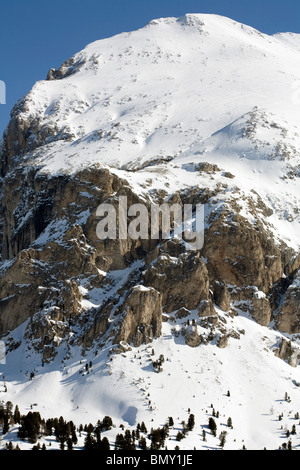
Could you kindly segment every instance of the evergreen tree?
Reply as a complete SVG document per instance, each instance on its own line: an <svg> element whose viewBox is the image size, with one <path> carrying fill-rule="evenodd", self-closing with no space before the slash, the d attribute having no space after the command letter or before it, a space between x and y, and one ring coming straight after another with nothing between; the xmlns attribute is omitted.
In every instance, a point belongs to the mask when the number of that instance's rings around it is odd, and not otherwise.
<svg viewBox="0 0 300 470"><path fill-rule="evenodd" d="M91 434L90 432L87 432L87 436L85 437L84 444L84 450L89 451L96 450L97 444L96 440L95 439Z"/></svg>
<svg viewBox="0 0 300 470"><path fill-rule="evenodd" d="M134 442L132 438L132 436L130 430L126 430L125 432L123 444L122 450L136 450L136 447Z"/></svg>
<svg viewBox="0 0 300 470"><path fill-rule="evenodd" d="M147 429L145 424L144 421L141 423L141 427L140 429L142 433L147 434Z"/></svg>
<svg viewBox="0 0 300 470"><path fill-rule="evenodd" d="M178 441L181 441L184 437L183 433L180 431L179 430L176 436L176 440Z"/></svg>
<svg viewBox="0 0 300 470"><path fill-rule="evenodd" d="M113 425L113 423L111 417L107 416L106 415L103 419L103 421L101 423L101 431L106 431L111 429Z"/></svg>
<svg viewBox="0 0 300 470"><path fill-rule="evenodd" d="M115 449L118 450L122 450L123 448L124 441L124 437L123 434L117 434L115 440Z"/></svg>
<svg viewBox="0 0 300 470"><path fill-rule="evenodd" d="M142 436L139 441L139 447L143 450L147 450L147 445L146 440L144 436Z"/></svg>
<svg viewBox="0 0 300 470"><path fill-rule="evenodd" d="M229 417L227 421L227 426L231 428L233 428L232 421L231 417Z"/></svg>
<svg viewBox="0 0 300 470"><path fill-rule="evenodd" d="M216 436L216 434L217 426L215 421L211 416L209 419L209 428L214 436Z"/></svg>
<svg viewBox="0 0 300 470"><path fill-rule="evenodd" d="M36 440L37 442L37 437L40 432L41 420L40 414L37 412L33 412L29 411L28 414L21 417L21 424L19 428L18 435L20 439L24 439L28 438L29 442L35 444Z"/></svg>
<svg viewBox="0 0 300 470"><path fill-rule="evenodd" d="M5 414L3 418L3 422L2 433L3 435L7 434L7 433L9 430L9 420L7 415Z"/></svg>
<svg viewBox="0 0 300 470"><path fill-rule="evenodd" d="M174 425L174 421L172 417L169 417L168 420L169 427L173 427Z"/></svg>
<svg viewBox="0 0 300 470"><path fill-rule="evenodd" d="M109 451L110 449L110 445L109 441L107 437L104 437L101 442L101 450L104 451Z"/></svg>
<svg viewBox="0 0 300 470"><path fill-rule="evenodd" d="M154 450L158 450L162 447L164 446L165 440L168 434L168 432L167 428L163 427L164 428L151 429L151 431L149 437L151 440L151 449Z"/></svg>
<svg viewBox="0 0 300 470"><path fill-rule="evenodd" d="M6 415L10 421L13 416L13 403L10 401L9 400L6 404Z"/></svg>
<svg viewBox="0 0 300 470"><path fill-rule="evenodd" d="M189 431L192 431L194 429L195 423L195 419L194 414L190 414L189 417L187 427Z"/></svg>
<svg viewBox="0 0 300 470"><path fill-rule="evenodd" d="M58 421L59 422L55 422L54 431L55 429L54 433L57 441L61 443L61 445L64 445L68 438L69 434L70 426L69 427L62 416L61 415Z"/></svg>
<svg viewBox="0 0 300 470"><path fill-rule="evenodd" d="M39 451L40 449L40 443L37 444L32 447L32 451Z"/></svg>
<svg viewBox="0 0 300 470"><path fill-rule="evenodd" d="M10 440L7 444L6 442L6 450L10 451L15 450L12 442Z"/></svg>
<svg viewBox="0 0 300 470"><path fill-rule="evenodd" d="M222 431L219 437L220 441L220 445L223 449L225 445L227 432L226 431Z"/></svg>
<svg viewBox="0 0 300 470"><path fill-rule="evenodd" d="M67 441L67 450L69 451L73 450L73 443L71 438L68 438Z"/></svg>

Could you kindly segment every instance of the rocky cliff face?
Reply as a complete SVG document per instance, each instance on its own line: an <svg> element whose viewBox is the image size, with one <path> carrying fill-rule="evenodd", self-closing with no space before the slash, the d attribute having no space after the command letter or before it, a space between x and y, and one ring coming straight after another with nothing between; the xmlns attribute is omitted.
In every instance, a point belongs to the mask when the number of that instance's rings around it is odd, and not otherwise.
<svg viewBox="0 0 300 470"><path fill-rule="evenodd" d="M26 322L25 339L48 361L53 359L61 343L89 348L94 343L147 343L161 334L162 315L167 314L176 321L184 312L196 311L200 323L206 320L218 330L220 348L227 345L228 334L218 319L216 307L229 314L246 313L264 327L274 320L281 333L299 333L299 277L300 259L297 245L282 234L290 230L277 231L284 224L299 232L296 191L298 176L289 172L298 161L290 147L281 126L256 109L236 120L230 118L227 130L218 123L220 130L200 139L195 135L207 132L207 126L200 127L201 118L197 115L186 131L181 121L175 122L165 90L158 91L165 100L164 107L160 108L159 99L146 83L137 91L133 88L134 99L128 96L128 84L142 81L142 77L133 72L121 99L119 87L104 92L97 81L100 61L104 69L109 66L108 52L96 44L62 65L58 71L50 70L47 81L41 83L15 106L1 145L1 225L0 336L4 337ZM172 236L170 240L132 239L99 240L96 233L98 204L108 203L117 208L120 196L127 196L128 206L140 203L149 208L151 203L203 204L206 208L204 245L201 250L187 251L183 242ZM272 177L282 193L292 187L288 198L291 206L282 208L275 191L268 192L248 185L246 177L254 160L258 160L257 173L263 173L262 158L267 176L272 165L280 172ZM150 158L136 154L136 148L150 148L154 141L162 138L163 128L166 134L183 135L176 152L166 145L168 156L161 150ZM195 325L184 332L187 345L197 348L203 341ZM163 49L154 57L149 48L150 59L142 59L157 79L156 62L161 56L168 62ZM262 141L262 128L277 137L277 153ZM92 95L78 98L80 81L96 83ZM100 102L95 129L84 129L85 121ZM200 26L196 23L174 23L182 35L188 27L194 36ZM147 88L146 109L131 109L131 102L140 99ZM179 55L169 51L173 66L186 68L185 55L181 65ZM120 79L129 73L128 65L121 63ZM70 87L74 89L74 99L62 94ZM136 68L141 53L132 52ZM149 115L159 120L159 125L147 120ZM230 161L227 154L232 146L234 155ZM207 19L207 39L212 33ZM172 129L167 125L168 115L173 122ZM212 161L218 153L227 157ZM240 168L241 162L245 162L244 175ZM129 52L122 52L130 63ZM122 151L127 159L120 163ZM245 78L239 76L241 88ZM115 117L112 110L119 108ZM198 84L194 96L198 96Z"/></svg>

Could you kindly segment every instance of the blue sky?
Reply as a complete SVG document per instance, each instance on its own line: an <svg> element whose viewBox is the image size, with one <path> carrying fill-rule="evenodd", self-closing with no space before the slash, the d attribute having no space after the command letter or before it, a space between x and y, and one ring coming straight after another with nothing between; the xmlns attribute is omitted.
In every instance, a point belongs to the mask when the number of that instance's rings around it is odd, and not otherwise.
<svg viewBox="0 0 300 470"><path fill-rule="evenodd" d="M0 13L0 50L1 56L0 77L6 84L6 105L0 105L0 133L8 123L10 110L18 99L28 92L37 80L45 79L48 71L52 67L57 68L64 61L93 41L126 31L137 29L144 26L151 19L169 16L179 17L187 13L213 13L223 15L254 27L268 34L286 31L300 33L300 2L296 0L253 0L249 2L240 0L148 0L83 0L1 0Z"/></svg>

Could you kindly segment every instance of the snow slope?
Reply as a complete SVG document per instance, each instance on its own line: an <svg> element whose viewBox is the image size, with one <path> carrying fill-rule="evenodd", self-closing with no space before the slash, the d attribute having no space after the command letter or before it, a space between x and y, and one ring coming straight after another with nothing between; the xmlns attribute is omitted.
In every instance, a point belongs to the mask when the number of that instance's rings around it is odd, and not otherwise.
<svg viewBox="0 0 300 470"><path fill-rule="evenodd" d="M256 324L251 318L241 312L239 316L231 318L218 309L218 313L226 322L229 330L239 332L241 339L231 337L227 348L221 349L212 343L196 348L188 348L180 331L186 320L198 317L193 311L187 319L175 323L170 320L164 323L162 336L151 343L121 354L111 356L106 349L96 352L96 347L82 357L80 351L72 350L70 359L62 358L65 351L61 351L52 364L41 366L39 358L26 356L20 348L8 356L8 367L2 366L5 378L0 388L0 399L18 404L22 413L38 410L44 418L63 416L67 420L73 420L76 425L94 423L106 415L112 416L114 428L105 434L113 445L116 436L120 431L120 424L131 430L136 429L137 423L145 422L148 429L163 426L171 415L175 421L166 444L169 449L174 449L177 444L182 449L219 449L219 434L223 431L227 432L225 449L242 449L244 445L249 450L264 449L275 450L288 441L285 430L291 430L294 423L298 431L299 419L294 419L299 407L300 369L291 367L273 354L280 341L281 334ZM195 416L195 428L180 443L176 439L177 431L182 429L182 421L188 421L189 409ZM214 418L217 424L217 436L213 437L208 428L209 417L213 416L213 410L220 415ZM155 371L152 361L157 359L162 353L165 359L161 373ZM3 441L1 445L10 440L17 440L17 428L13 428ZM295 450L300 444L298 435L290 435ZM21 449L28 449L29 443L20 442ZM205 335L209 332L199 326L198 332ZM227 421L231 416L233 428L228 428ZM85 367L91 360L92 365L87 374ZM59 446L51 437L46 443L52 442L52 446ZM29 375L34 369L35 377L31 381ZM206 431L206 442L202 438L202 430ZM83 436L77 448L83 445ZM3 392L6 383L8 392ZM284 417L279 421L281 413Z"/></svg>
<svg viewBox="0 0 300 470"><path fill-rule="evenodd" d="M73 141L65 143L56 149L51 147L41 161L49 171L76 169L78 165L85 165L94 162L121 167L132 161L136 164L158 156L174 156L193 147L252 111L254 107L265 110L290 128L290 141L299 146L299 136L295 136L298 123L298 107L293 101L293 88L295 80L300 80L299 72L295 68L299 53L293 41L287 40L285 35L271 37L231 20L213 15L187 15L182 18L168 18L153 21L140 30L92 43L74 57L73 73L62 80L38 82L30 93L27 114L36 115L44 123L56 125L60 129L67 127L73 135ZM35 161L40 162L40 156L35 154Z"/></svg>

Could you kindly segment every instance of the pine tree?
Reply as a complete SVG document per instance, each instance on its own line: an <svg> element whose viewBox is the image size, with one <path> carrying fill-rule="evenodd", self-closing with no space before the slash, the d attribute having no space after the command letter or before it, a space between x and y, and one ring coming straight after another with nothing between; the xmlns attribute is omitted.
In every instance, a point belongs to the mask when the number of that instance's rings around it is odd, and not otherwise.
<svg viewBox="0 0 300 470"><path fill-rule="evenodd" d="M209 428L214 436L216 436L216 434L217 426L215 421L211 416L209 419Z"/></svg>
<svg viewBox="0 0 300 470"><path fill-rule="evenodd" d="M101 450L104 451L109 451L110 449L110 445L109 441L107 437L104 437L101 442Z"/></svg>
<svg viewBox="0 0 300 470"><path fill-rule="evenodd" d="M223 449L225 445L227 432L226 431L222 431L219 437L220 441L220 445Z"/></svg>
<svg viewBox="0 0 300 470"><path fill-rule="evenodd" d="M142 450L147 450L147 445L146 440L144 436L142 436L139 441L139 446L141 449Z"/></svg>
<svg viewBox="0 0 300 470"><path fill-rule="evenodd" d="M136 450L136 447L134 441L132 440L132 436L130 430L126 430L125 433L124 437L123 446L121 450Z"/></svg>
<svg viewBox="0 0 300 470"><path fill-rule="evenodd" d="M84 450L86 451L90 451L95 450L96 446L96 441L93 437L90 432L87 432L87 434L84 441Z"/></svg>
<svg viewBox="0 0 300 470"><path fill-rule="evenodd" d="M9 420L13 417L13 403L10 401L9 400L6 404L6 414Z"/></svg>
<svg viewBox="0 0 300 470"><path fill-rule="evenodd" d="M14 418L14 422L17 424L21 423L20 422L21 416L20 411L18 405L16 405L15 408L13 418Z"/></svg>
<svg viewBox="0 0 300 470"><path fill-rule="evenodd" d="M12 442L10 440L7 444L6 442L6 450L10 451L14 450L14 447Z"/></svg>
<svg viewBox="0 0 300 470"><path fill-rule="evenodd" d="M169 417L168 420L169 427L173 427L174 425L174 421L172 417Z"/></svg>
<svg viewBox="0 0 300 470"><path fill-rule="evenodd" d="M67 450L69 451L73 450L73 443L71 438L68 438L67 441Z"/></svg>
<svg viewBox="0 0 300 470"><path fill-rule="evenodd" d="M7 415L5 413L3 420L2 434L5 435L9 430L9 420Z"/></svg>
<svg viewBox="0 0 300 470"><path fill-rule="evenodd" d="M162 447L164 446L165 440L168 434L168 428L164 427L163 428L151 429L151 433L150 433L149 437L151 440L151 449L154 450L158 450Z"/></svg>
<svg viewBox="0 0 300 470"><path fill-rule="evenodd" d="M183 433L180 431L179 430L176 436L176 440L178 441L181 441L184 437Z"/></svg>
<svg viewBox="0 0 300 470"><path fill-rule="evenodd" d="M122 450L123 448L124 441L124 437L123 434L117 434L115 440L115 449L118 450Z"/></svg>
<svg viewBox="0 0 300 470"><path fill-rule="evenodd" d="M147 434L147 429L145 424L144 421L141 423L141 427L140 429L142 433Z"/></svg>
<svg viewBox="0 0 300 470"><path fill-rule="evenodd" d="M187 427L188 430L191 431L194 429L195 423L195 419L194 414L190 414L189 417Z"/></svg>
<svg viewBox="0 0 300 470"><path fill-rule="evenodd" d="M40 449L40 443L37 444L32 447L32 451L39 451Z"/></svg>
<svg viewBox="0 0 300 470"><path fill-rule="evenodd" d="M111 429L113 425L113 423L111 417L107 416L106 415L103 419L103 421L101 423L101 431L106 431Z"/></svg>
<svg viewBox="0 0 300 470"><path fill-rule="evenodd" d="M231 417L229 417L227 421L227 426L231 428L232 429L233 428L232 421Z"/></svg>
<svg viewBox="0 0 300 470"><path fill-rule="evenodd" d="M21 417L21 424L19 428L18 435L21 439L28 439L30 443L36 444L34 443L37 441L37 437L40 432L41 420L42 422L41 417L39 413L37 412L33 412L29 411L28 414Z"/></svg>

